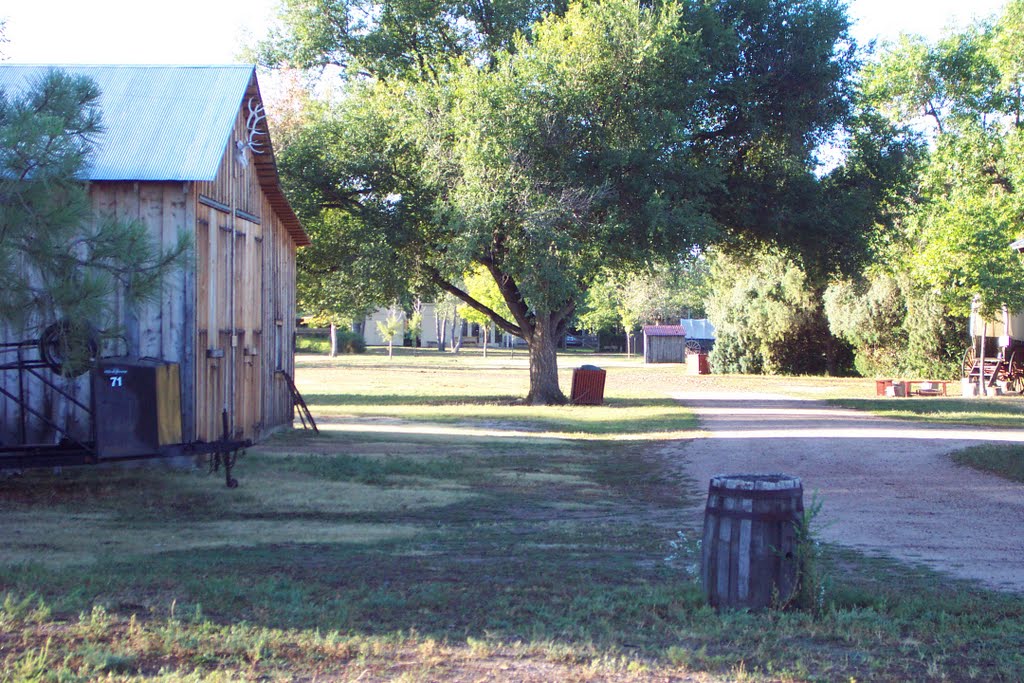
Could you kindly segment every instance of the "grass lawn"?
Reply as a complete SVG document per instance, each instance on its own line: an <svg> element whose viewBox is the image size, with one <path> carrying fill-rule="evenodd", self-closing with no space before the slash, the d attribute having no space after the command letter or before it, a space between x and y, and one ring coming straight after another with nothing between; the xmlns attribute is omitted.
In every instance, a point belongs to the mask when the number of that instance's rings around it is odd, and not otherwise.
<svg viewBox="0 0 1024 683"><path fill-rule="evenodd" d="M591 362L607 369L606 406L537 408L516 404L527 388L525 353L455 356L403 349L397 356L301 357L296 380L323 429L319 436L299 431L280 433L239 460L239 489L227 490L217 475L150 465L133 469L38 471L0 481L0 681L69 681L114 680L587 681L1018 680L1024 665L1024 597L996 593L846 550L825 547L821 570L828 586L816 610L719 614L705 606L693 569L700 551L681 519L692 494L656 457L658 442L691 435L697 427L691 414L666 399L666 391L693 388L741 388L826 397L869 397L874 382L809 378L686 378L678 366L644 367L637 361L572 353L560 358L567 390L572 367Z"/></svg>
<svg viewBox="0 0 1024 683"><path fill-rule="evenodd" d="M869 411L880 416L933 423L1014 429L1024 427L1024 399L1018 396L1000 396L998 397L974 398L931 397L927 398L841 398L830 400L833 404L860 410Z"/></svg>

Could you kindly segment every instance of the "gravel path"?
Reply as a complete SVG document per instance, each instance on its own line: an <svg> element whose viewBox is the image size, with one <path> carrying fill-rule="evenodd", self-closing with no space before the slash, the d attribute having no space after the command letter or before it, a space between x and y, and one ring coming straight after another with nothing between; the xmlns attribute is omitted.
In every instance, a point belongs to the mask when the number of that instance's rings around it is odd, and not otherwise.
<svg viewBox="0 0 1024 683"><path fill-rule="evenodd" d="M825 540L905 561L920 563L959 578L977 580L995 589L1024 592L1024 486L953 464L947 454L983 442L1024 442L1024 431L925 426L832 407L823 402L763 394L695 392L672 395L698 413L704 433L693 441L672 443L661 454L680 467L703 493L711 477L723 473L784 473L802 477L806 501L816 491L823 502L820 534ZM703 518L703 502L692 510L696 524Z"/></svg>

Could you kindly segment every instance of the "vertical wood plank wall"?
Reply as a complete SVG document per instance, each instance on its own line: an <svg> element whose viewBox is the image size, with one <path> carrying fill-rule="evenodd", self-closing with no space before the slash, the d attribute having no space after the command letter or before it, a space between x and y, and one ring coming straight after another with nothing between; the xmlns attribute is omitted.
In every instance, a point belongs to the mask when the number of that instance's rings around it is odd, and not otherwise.
<svg viewBox="0 0 1024 683"><path fill-rule="evenodd" d="M233 402L235 434L256 440L278 426L291 424L294 415L291 397L280 369L294 375L295 283L296 246L261 187L254 163L243 166L235 158L235 140L246 140L245 124L248 113L244 101L215 179L209 182L91 182L90 194L96 214L141 221L158 242L170 249L182 230L194 235L193 249L183 266L165 278L159 298L130 315L120 293L111 304L122 340L103 350L106 355L130 354L180 363L183 398L183 438L211 440L221 436L221 410ZM36 382L27 383L32 406L60 424L76 425L78 438L88 438L89 417ZM13 402L0 396L0 444L17 441L19 411ZM36 338L49 321L37 321L34 328L23 330L0 328L0 341ZM67 385L78 399L89 404L87 375ZM36 441L52 437L52 431L30 418L29 440ZM0 386L17 396L17 372L0 372ZM235 341L234 372L230 368L233 336ZM204 197L220 207L201 202Z"/></svg>
<svg viewBox="0 0 1024 683"><path fill-rule="evenodd" d="M292 347L295 319L295 245L265 196L249 151L249 164L239 164L234 141L246 141L246 111L244 102L215 181L195 183L196 212L207 221L196 225L207 251L197 254L196 404L197 438L209 440L220 436L221 412L225 405L234 405L233 421L236 435L256 439L278 426L291 424L293 416L291 397L279 369L294 373ZM219 205L216 209L203 202L203 198ZM278 344L283 341L284 353L278 354ZM235 237L232 244L232 219Z"/></svg>
<svg viewBox="0 0 1024 683"><path fill-rule="evenodd" d="M187 262L166 276L156 299L128 316L121 291L111 300L110 319L102 322L119 338L101 351L106 355L130 354L188 364L189 308L185 294L189 289L191 264ZM94 182L89 185L89 194L97 222L109 218L141 222L155 241L166 248L173 248L181 232L191 230L190 210L191 192L188 184L179 182ZM88 439L90 426L88 415L38 382L27 376L25 387L29 405L59 425L67 426L77 438ZM13 443L19 430L19 411L13 401L0 397L0 442ZM22 330L0 329L0 341L17 341L36 338L52 320L39 320ZM61 380L55 375L50 377L81 402L89 404L89 382L87 374L75 380ZM51 441L55 434L38 420L29 417L26 437L33 442ZM18 373L13 371L0 372L0 385L14 395L18 395Z"/></svg>

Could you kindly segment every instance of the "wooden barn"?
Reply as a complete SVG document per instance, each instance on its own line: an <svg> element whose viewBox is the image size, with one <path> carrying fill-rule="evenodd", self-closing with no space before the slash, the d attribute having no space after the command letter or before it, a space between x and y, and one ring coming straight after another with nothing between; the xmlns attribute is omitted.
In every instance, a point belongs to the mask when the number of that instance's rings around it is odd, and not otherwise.
<svg viewBox="0 0 1024 683"><path fill-rule="evenodd" d="M227 409L233 437L257 440L293 420L293 403L287 376L294 372L295 283L296 249L309 241L281 190L255 69L251 66L24 66L0 64L0 87L8 93L21 92L51 67L90 77L99 85L104 129L87 180L95 214L142 221L153 237L170 246L184 230L195 242L184 267L167 278L159 301L132 312L115 303L125 338L118 353L179 363L182 440L213 440L221 435L221 413ZM82 419L78 407L43 385L12 386L18 379L8 372L0 381L9 393L27 393L36 412L70 425ZM16 421L24 422L24 412L0 395L0 434L16 434ZM87 375L67 382L70 395L86 402L90 387ZM30 331L0 329L0 341L18 340ZM46 426L32 424L31 438L45 437Z"/></svg>
<svg viewBox="0 0 1024 683"><path fill-rule="evenodd" d="M648 325L643 327L643 335L645 363L684 363L686 354L686 336L685 329L679 325Z"/></svg>

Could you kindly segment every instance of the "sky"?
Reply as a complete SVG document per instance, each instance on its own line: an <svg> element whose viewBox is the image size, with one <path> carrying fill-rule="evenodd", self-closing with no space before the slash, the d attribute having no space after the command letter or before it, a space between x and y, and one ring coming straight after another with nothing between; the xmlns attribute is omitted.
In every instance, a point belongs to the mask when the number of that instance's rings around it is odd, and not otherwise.
<svg viewBox="0 0 1024 683"><path fill-rule="evenodd" d="M159 3L143 0L0 0L0 19L6 19L6 44L0 45L0 52L10 63L125 64L222 64L239 62L239 46L263 36L271 22L279 0L176 0L172 3ZM851 0L849 5L855 38L862 44L872 39L889 40L906 31L936 38L949 26L965 25L974 16L982 17L997 13L1006 0Z"/></svg>

